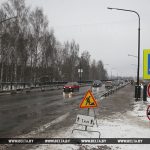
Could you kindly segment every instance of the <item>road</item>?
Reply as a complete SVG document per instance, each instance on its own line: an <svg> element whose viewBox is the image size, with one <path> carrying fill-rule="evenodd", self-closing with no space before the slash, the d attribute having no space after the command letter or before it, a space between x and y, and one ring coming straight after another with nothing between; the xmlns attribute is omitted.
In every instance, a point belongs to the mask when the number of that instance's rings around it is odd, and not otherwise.
<svg viewBox="0 0 150 150"><path fill-rule="evenodd" d="M77 114L87 114L87 109L80 109L79 105L87 90L92 88L89 86L81 87L79 92L77 92L72 95L63 95L63 90L57 90L41 92L34 92L27 94L22 94L2 96L0 98L0 116L1 120L0 127L0 137L21 137L26 138L24 137L48 138L57 136L57 134L59 138L59 134L74 125L76 118ZM106 98L101 98L101 94L106 90L104 85L100 88L96 88L92 89L94 96L97 100L99 106L96 110L97 119L102 119L106 120L113 119L118 119L116 114L120 113L120 117L128 111L131 111L133 107L133 96L134 86L128 85ZM1 146L5 149L10 150L19 150L32 149L32 146L36 145L7 145L5 146Z"/></svg>
<svg viewBox="0 0 150 150"><path fill-rule="evenodd" d="M50 91L40 92L33 92L26 94L9 95L5 96L0 96L0 121L1 119L0 126L0 137L16 137L18 136L27 134L32 131L37 129L41 126L56 119L57 118L69 112L72 117L73 118L79 110L79 105L85 93L89 88L90 90L90 86L85 86L87 87L81 87L79 92L75 93L72 95L65 95L65 97L64 97L62 89ZM99 90L99 89L94 91L95 94L104 91L104 86L102 88L103 90ZM68 122L68 123L64 125L70 125L70 122Z"/></svg>

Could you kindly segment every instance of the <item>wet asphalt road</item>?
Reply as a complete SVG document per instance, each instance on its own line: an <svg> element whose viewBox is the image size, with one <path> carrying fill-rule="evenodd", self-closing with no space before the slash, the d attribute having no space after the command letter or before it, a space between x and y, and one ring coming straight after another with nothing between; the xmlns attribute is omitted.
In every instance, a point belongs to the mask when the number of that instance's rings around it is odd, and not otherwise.
<svg viewBox="0 0 150 150"><path fill-rule="evenodd" d="M18 135L23 135L22 137L26 137L47 138L54 137L60 134L61 131L67 129L74 124L77 114L87 114L86 109L79 109L79 105L85 93L91 87L89 86L85 87L81 87L80 92L75 93L70 99L67 94L65 99L63 96L63 91L61 90L43 92L32 93L28 95L24 94L25 95L6 96L2 100L0 96L0 104L1 102L0 111L0 117L3 124L0 124L0 129L1 127L0 133L1 137L21 137ZM111 119L115 118L115 115L119 113L121 118L127 111L131 111L133 106L134 96L134 86L128 85L108 97L102 99L100 96L106 90L104 87L100 88L92 89L94 96L97 100L99 106L96 110L96 115L98 119L107 119L111 118ZM2 148L8 150L21 150L32 149L36 145L25 144L21 145L4 145L0 146ZM56 122L41 132L37 130L39 127L52 122L55 120L59 120L58 118L65 114L69 114L67 117L60 121ZM38 131L34 134L26 134L32 131ZM118 119L118 114L116 116Z"/></svg>
<svg viewBox="0 0 150 150"><path fill-rule="evenodd" d="M89 88L90 90L90 86L85 86L87 87L81 87L79 92L75 93L70 97L69 96L71 95L63 95L63 90L59 90L40 92L32 92L27 94L23 94L11 95L0 96L0 137L17 137L21 135L24 135L34 130L47 123L52 121L62 115L69 112L72 117L76 115L76 112L81 111L83 110L79 110L79 105L85 93ZM100 88L102 89L97 89L93 91L94 93L98 95L103 91L105 91L104 87Z"/></svg>

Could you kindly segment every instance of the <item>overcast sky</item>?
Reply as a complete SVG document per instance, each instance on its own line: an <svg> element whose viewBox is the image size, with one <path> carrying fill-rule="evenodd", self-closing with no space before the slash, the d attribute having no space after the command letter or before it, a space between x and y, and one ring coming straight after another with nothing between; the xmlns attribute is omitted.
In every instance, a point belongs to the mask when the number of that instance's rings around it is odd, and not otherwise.
<svg viewBox="0 0 150 150"><path fill-rule="evenodd" d="M138 18L136 14L129 12L120 11L114 10L108 10L107 7L114 7L135 10L140 14L141 18L141 64L140 75L143 75L142 71L143 59L143 49L150 49L150 0L26 0L26 4L31 6L31 8L42 7L45 14L48 18L50 27L54 29L55 35L58 40L62 43L67 40L70 41L73 39L80 45L80 51L89 50L92 59L102 60L104 64L110 64L105 66L108 70L109 75L112 71L113 75L128 75L136 76L137 70L137 58L129 57L128 54L137 55L138 35Z"/></svg>

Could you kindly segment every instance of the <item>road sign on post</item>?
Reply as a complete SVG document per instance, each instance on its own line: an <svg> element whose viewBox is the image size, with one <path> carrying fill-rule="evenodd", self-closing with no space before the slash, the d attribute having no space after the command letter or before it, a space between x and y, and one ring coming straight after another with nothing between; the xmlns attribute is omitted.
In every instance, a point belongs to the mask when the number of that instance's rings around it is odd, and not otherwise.
<svg viewBox="0 0 150 150"><path fill-rule="evenodd" d="M78 124L88 126L93 127L94 123L94 117L90 116L81 115L77 115L76 122Z"/></svg>
<svg viewBox="0 0 150 150"><path fill-rule="evenodd" d="M143 79L150 79L150 49L145 49L147 50L143 50Z"/></svg>
<svg viewBox="0 0 150 150"><path fill-rule="evenodd" d="M97 107L97 103L91 91L89 90L88 90L83 99L81 103L80 104L80 108L93 108Z"/></svg>
<svg viewBox="0 0 150 150"><path fill-rule="evenodd" d="M150 97L150 82L147 86L147 96Z"/></svg>
<svg viewBox="0 0 150 150"><path fill-rule="evenodd" d="M81 131L86 132L84 131L89 132L97 132L99 134L99 138L100 138L100 134L101 135L99 131L91 131L87 130L88 125L90 127L94 127L92 126L96 123L97 127L98 126L96 118L95 111L94 112L94 117L92 116L90 116L89 112L90 108L94 108L97 107L97 103L91 91L92 90L88 90L85 95L80 104L80 108L88 108L88 112L87 116L83 115L77 115L76 121L76 125L77 124L85 126L85 130L81 129L74 129L73 128L72 133L75 131ZM95 123L94 122L95 120Z"/></svg>
<svg viewBox="0 0 150 150"><path fill-rule="evenodd" d="M150 105L148 105L147 112L147 116L150 121Z"/></svg>

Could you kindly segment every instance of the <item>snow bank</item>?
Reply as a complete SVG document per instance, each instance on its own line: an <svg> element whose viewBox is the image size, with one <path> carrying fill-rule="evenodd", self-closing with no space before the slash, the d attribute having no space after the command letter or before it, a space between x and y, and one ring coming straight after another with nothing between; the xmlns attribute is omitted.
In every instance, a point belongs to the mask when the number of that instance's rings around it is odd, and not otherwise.
<svg viewBox="0 0 150 150"><path fill-rule="evenodd" d="M114 116L111 117L113 118L98 120L98 128L96 125L93 127L88 127L88 130L93 131L100 131L101 135L101 138L149 138L150 136L150 123L146 128L143 126L138 125L140 124L136 124L132 118L132 115L130 119L128 117L130 112L126 114L128 115L122 117L122 114L119 113ZM93 149L94 150L98 149L107 150L142 150L146 150L150 149L150 145L136 145L138 144L130 145L117 144L115 145L102 145L86 144L82 145L77 144L75 145L71 144L67 145L59 145L55 144L57 145L42 145L34 147L33 149L40 150L45 150L49 149L58 150L89 150ZM58 135L53 136L53 137L60 138L98 138L98 133L87 132L75 131L72 135L72 130L76 128L84 129L84 127L80 125L75 124L71 127L70 128L66 128L62 131L60 131ZM136 112L140 108L145 108L143 107L139 107L140 104L137 103L134 111ZM117 119L112 119L114 118L119 118ZM140 114L142 112L141 110Z"/></svg>
<svg viewBox="0 0 150 150"><path fill-rule="evenodd" d="M128 113L129 115L137 117L138 119L148 123L149 121L147 117L147 113L146 115L147 111L148 104L149 106L150 104L150 97L149 99L148 97L147 102L142 101L134 102L133 105L133 111L129 111Z"/></svg>
<svg viewBox="0 0 150 150"><path fill-rule="evenodd" d="M111 116L111 118L97 120L98 124L98 128L95 123L95 127L88 127L88 131L99 131L101 134L101 138L150 138L150 122L146 115L146 111L149 104L150 106L150 99L149 97L147 102L139 101L132 104L133 108L134 109L123 114L119 113L116 114ZM130 144L132 145L126 144L111 144L107 145L99 144L100 145L92 144L70 144L62 145L55 144L53 145L40 145L34 146L32 150L45 150L49 149L56 150L104 150L146 150L150 149L150 144L145 145L143 144ZM50 135L50 137L61 138L98 138L100 134L92 132L86 132L76 131L76 130L72 133L73 128L74 129L83 129L86 127L79 125L75 124L69 128L64 128L63 132L62 130L61 130L56 133L60 133L56 135Z"/></svg>

